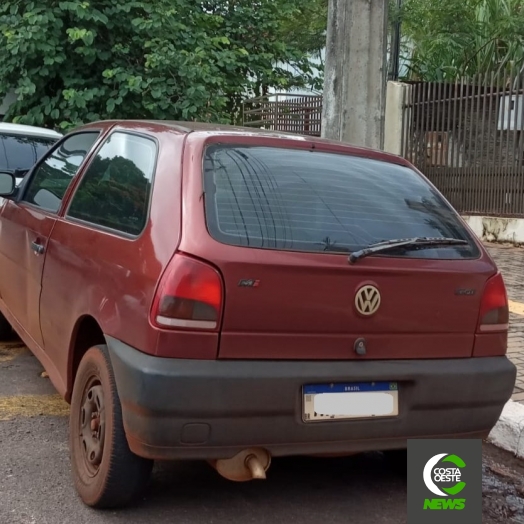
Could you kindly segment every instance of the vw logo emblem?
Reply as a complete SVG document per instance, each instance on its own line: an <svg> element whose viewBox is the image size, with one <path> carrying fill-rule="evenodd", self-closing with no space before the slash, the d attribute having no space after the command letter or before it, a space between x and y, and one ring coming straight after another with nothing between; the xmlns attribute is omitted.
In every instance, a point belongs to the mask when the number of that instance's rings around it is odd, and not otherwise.
<svg viewBox="0 0 524 524"><path fill-rule="evenodd" d="M364 316L370 316L376 313L380 306L381 302L381 296L379 290L375 286L367 285L360 288L357 292L355 298L355 307L360 314Z"/></svg>

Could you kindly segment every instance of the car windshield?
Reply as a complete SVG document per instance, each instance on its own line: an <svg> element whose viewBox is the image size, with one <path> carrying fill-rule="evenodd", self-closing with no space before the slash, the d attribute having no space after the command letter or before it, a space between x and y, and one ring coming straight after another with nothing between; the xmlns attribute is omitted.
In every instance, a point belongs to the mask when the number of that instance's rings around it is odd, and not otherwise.
<svg viewBox="0 0 524 524"><path fill-rule="evenodd" d="M51 138L27 136L3 134L0 134L0 171L14 171L15 169L28 170L52 147L56 140Z"/></svg>
<svg viewBox="0 0 524 524"><path fill-rule="evenodd" d="M353 252L375 243L391 239L421 237L443 237L468 241L465 245L439 246L431 249L390 251L384 256L400 256L416 258L471 258L479 256L478 249L454 211L431 185L410 168L387 162L344 154L284 148L220 144L207 147L204 158L204 182L207 225L211 236L223 243L247 247L314 252Z"/></svg>

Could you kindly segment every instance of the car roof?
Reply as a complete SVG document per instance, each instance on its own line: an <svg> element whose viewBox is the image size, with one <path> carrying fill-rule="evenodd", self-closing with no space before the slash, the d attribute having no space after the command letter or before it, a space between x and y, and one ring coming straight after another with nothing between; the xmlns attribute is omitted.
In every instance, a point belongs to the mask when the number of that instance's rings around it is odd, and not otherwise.
<svg viewBox="0 0 524 524"><path fill-rule="evenodd" d="M309 135L305 135L275 130L267 130L260 128L198 122L175 121L165 120L105 120L91 123L80 127L77 131L82 128L102 127L106 128L113 127L146 131L154 133L164 131L168 129L180 134L201 133L208 136L217 135L231 135L267 138L273 138L306 142L313 146L317 144L320 149L324 146L334 146L338 149L342 149L345 153L361 155L373 159L392 162L403 165L410 165L407 161L401 157L381 150L372 149L338 141L326 139Z"/></svg>
<svg viewBox="0 0 524 524"><path fill-rule="evenodd" d="M58 139L62 137L62 134L53 130L46 128L26 125L0 122L0 134L5 133L16 135Z"/></svg>
<svg viewBox="0 0 524 524"><path fill-rule="evenodd" d="M278 131L267 130L258 128L199 122L174 121L166 120L140 120L129 119L125 120L104 120L95 122L81 126L77 129L103 126L108 127L117 126L125 128L138 128L159 131L163 128L168 128L182 134L187 134L195 132L204 132L212 134L221 134L225 133L230 134L244 134L280 137L302 139L308 139L312 137L301 136L295 133L289 133Z"/></svg>

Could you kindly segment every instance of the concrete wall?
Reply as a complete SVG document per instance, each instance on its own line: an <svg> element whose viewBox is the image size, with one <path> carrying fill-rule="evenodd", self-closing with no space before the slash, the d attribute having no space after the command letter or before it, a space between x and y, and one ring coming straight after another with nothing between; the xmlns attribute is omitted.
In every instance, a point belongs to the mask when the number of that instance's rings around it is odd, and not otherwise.
<svg viewBox="0 0 524 524"><path fill-rule="evenodd" d="M478 216L462 216L477 236L484 241L493 242L508 242L516 244L524 244L524 219Z"/></svg>
<svg viewBox="0 0 524 524"><path fill-rule="evenodd" d="M404 111L410 111L409 107L404 110L404 104L409 98L411 91L411 86L399 82L389 81L387 85L384 130L384 151L398 155L402 155L402 145L403 123ZM409 119L409 113L405 116Z"/></svg>

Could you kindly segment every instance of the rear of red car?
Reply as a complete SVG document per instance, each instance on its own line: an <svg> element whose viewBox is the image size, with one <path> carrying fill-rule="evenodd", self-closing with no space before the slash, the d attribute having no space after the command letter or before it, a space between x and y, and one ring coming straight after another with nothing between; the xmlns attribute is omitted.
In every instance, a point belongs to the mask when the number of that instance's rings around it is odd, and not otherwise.
<svg viewBox="0 0 524 524"><path fill-rule="evenodd" d="M247 448L263 448L273 455L309 453L339 453L404 447L408 437L486 437L514 389L515 367L505 358L509 308L503 281L490 257L443 198L422 176L400 159L338 145L303 139L195 132L187 136L183 164L182 238L176 254L161 278L151 312L151 324L158 333L156 356L146 355L113 340L110 345L128 438L134 453L155 458L228 458ZM351 261L348 255L392 239L444 239L451 243L406 244Z"/></svg>

